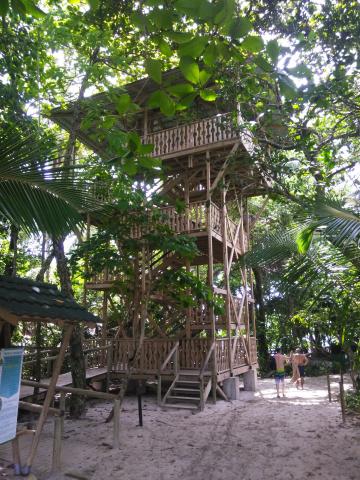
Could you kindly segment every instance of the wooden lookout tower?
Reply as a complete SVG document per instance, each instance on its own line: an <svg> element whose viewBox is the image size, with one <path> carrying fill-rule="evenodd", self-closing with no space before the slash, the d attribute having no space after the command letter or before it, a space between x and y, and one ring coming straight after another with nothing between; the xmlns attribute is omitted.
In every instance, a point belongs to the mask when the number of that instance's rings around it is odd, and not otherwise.
<svg viewBox="0 0 360 480"><path fill-rule="evenodd" d="M158 399L162 405L176 407L203 408L209 394L223 393L222 386L229 378L244 375L246 384L255 383L257 363L256 332L252 274L245 266L239 267L241 282L235 289L230 287L230 274L239 257L247 251L249 244L250 223L247 208L248 197L265 194L267 185L256 164L251 134L244 126L236 106L196 100L186 115L163 116L159 110L146 107L148 98L158 87L151 79L145 79L126 85L125 90L143 107L135 115L131 124L146 144L154 144L153 155L161 159L165 176L160 188L168 200L168 204L160 208L162 221L176 234L187 234L195 239L198 249L197 257L179 264L179 259L168 258L164 268L182 268L195 273L206 269L207 283L214 296L221 300L224 309L219 314L212 305L201 302L186 310L183 328L175 338L168 338L163 332L155 338L145 338L138 356L131 369L133 377L158 379ZM119 335L110 342L108 364L112 374L126 373L138 339L123 338ZM108 145L94 139L90 128L78 130L78 138L105 159L110 157ZM86 288L106 292L112 288L114 279L109 272L92 277ZM71 107L67 111L55 109L51 118L70 132L75 107ZM163 75L176 82L178 73L172 71ZM186 206L181 213L176 207L179 200ZM135 239L142 235L141 229L131 232ZM214 275L221 280L221 288L214 283ZM100 101L104 94L99 94L90 99ZM139 284L146 282L139 273ZM166 301L163 291L161 301Z"/></svg>

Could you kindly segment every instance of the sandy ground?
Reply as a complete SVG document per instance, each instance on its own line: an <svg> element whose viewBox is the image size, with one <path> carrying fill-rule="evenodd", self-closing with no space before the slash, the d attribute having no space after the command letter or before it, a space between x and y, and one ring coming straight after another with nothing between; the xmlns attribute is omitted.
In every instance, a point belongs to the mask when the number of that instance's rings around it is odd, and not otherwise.
<svg viewBox="0 0 360 480"><path fill-rule="evenodd" d="M349 418L345 426L341 424L339 402L329 403L327 397L326 378L309 378L303 391L288 386L286 399L276 398L272 379L260 380L258 393L242 392L242 400L227 402L220 400L216 405L208 403L204 411L195 414L184 410L162 410L156 406L155 396L147 395L144 399L144 427L138 427L137 402L135 397L126 397L121 417L121 445L118 452L111 448L112 436L112 425L103 423L111 408L110 403L90 402L86 418L76 422L66 419L62 460L62 474L49 474L52 450L53 420L47 422L34 468L35 478L43 480L63 480L73 478L93 480L123 479L128 480L176 480L262 480L269 477L284 480L324 479L329 480L360 480L360 419ZM6 473L11 457L9 445L0 445L0 478L14 478ZM332 376L334 394L338 389L337 378ZM26 444L22 452L26 455Z"/></svg>

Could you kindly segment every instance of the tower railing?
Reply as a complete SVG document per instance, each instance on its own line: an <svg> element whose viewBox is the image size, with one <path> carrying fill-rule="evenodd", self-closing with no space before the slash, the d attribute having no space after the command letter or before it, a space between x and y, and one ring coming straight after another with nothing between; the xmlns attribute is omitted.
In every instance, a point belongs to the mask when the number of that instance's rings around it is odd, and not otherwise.
<svg viewBox="0 0 360 480"><path fill-rule="evenodd" d="M153 155L159 157L190 150L209 145L233 140L239 138L239 134L233 121L231 113L221 114L182 125L151 133L147 135L143 138L144 143L154 145Z"/></svg>

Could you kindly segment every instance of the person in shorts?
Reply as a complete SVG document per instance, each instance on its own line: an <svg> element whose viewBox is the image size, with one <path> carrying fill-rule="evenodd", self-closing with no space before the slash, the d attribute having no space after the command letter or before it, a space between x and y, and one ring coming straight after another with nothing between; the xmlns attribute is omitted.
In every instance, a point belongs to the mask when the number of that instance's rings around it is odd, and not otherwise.
<svg viewBox="0 0 360 480"><path fill-rule="evenodd" d="M292 355L293 372L293 380L292 380L296 385L297 389L301 388L302 390L304 387L305 367L309 362L309 361L306 355L302 353L301 349L297 348L294 355Z"/></svg>
<svg viewBox="0 0 360 480"><path fill-rule="evenodd" d="M285 363L291 358L287 356L282 354L280 348L277 348L275 352L276 352L274 356L276 370L275 368L275 382L277 394L277 398L280 398L280 385L281 383L282 391L282 396L285 397Z"/></svg>

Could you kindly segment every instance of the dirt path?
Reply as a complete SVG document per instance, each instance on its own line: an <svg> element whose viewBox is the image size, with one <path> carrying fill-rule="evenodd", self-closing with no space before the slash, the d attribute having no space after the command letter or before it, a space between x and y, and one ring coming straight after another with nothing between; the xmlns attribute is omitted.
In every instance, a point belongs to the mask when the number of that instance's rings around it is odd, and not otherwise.
<svg viewBox="0 0 360 480"><path fill-rule="evenodd" d="M346 426L342 427L338 402L328 404L325 377L309 379L304 391L298 391L293 387L288 387L286 399L275 398L273 380L263 380L259 382L260 391L254 395L244 391L242 400L229 403L220 400L216 406L209 403L204 412L193 414L186 411L162 411L155 405L155 396L146 396L144 404L144 428L137 427L137 407L135 398L127 398L122 413L120 450L116 452L109 447L112 435L111 426L103 423L110 409L110 404L94 403L90 405L86 419L75 422L65 421L65 438L63 450L63 472L79 474L89 480L139 480L143 478L148 480L261 480L268 478L283 480L325 479L330 480L360 480L360 421L350 420ZM59 480L75 478L63 475L50 475L45 473L50 464L52 447L52 422L48 422L34 471L39 479ZM8 447L0 446L0 466L3 459L11 459ZM337 390L336 377L332 389Z"/></svg>

